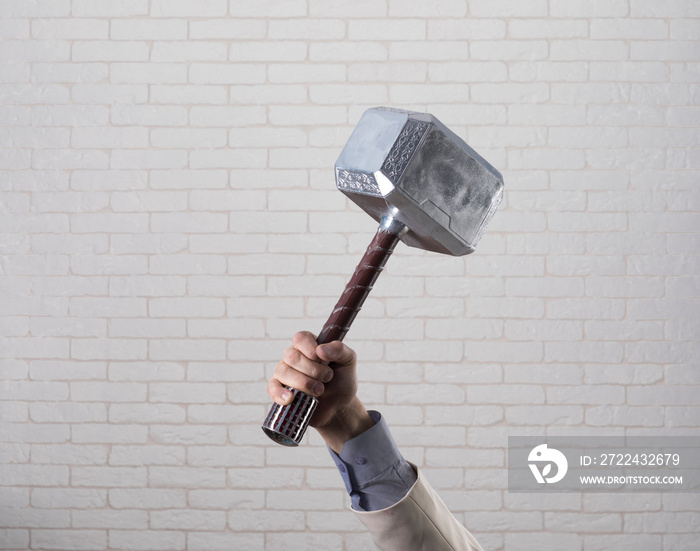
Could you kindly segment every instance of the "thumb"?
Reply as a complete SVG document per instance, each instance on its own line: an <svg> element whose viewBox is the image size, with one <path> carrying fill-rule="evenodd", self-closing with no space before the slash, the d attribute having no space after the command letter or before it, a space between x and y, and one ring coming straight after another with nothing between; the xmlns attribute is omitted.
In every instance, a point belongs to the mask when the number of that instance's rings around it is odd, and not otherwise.
<svg viewBox="0 0 700 551"><path fill-rule="evenodd" d="M334 342L324 344L317 347L316 353L322 361L339 365L349 365L355 363L356 359L356 355L354 351L340 341L332 341Z"/></svg>

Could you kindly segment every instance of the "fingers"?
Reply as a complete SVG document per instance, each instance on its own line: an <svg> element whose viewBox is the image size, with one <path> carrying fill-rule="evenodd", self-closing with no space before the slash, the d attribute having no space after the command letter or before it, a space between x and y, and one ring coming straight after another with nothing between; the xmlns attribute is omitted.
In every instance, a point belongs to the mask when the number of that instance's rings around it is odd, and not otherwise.
<svg viewBox="0 0 700 551"><path fill-rule="evenodd" d="M316 381L326 382L330 381L333 375L333 370L324 363L319 361L315 361L306 356L299 350L293 347L284 350L283 361L276 368L276 374L283 374L287 372L289 367L291 378L296 376L290 371L296 371L307 377ZM283 382L292 386L290 382Z"/></svg>
<svg viewBox="0 0 700 551"><path fill-rule="evenodd" d="M282 384L299 390L309 395L317 397L324 393L325 386L322 382L291 366L284 362L280 362L275 369L274 378Z"/></svg>
<svg viewBox="0 0 700 551"><path fill-rule="evenodd" d="M300 351L305 356L310 359L315 361L319 360L316 354L316 349L318 344L314 335L306 330L295 334L292 339L293 347Z"/></svg>
<svg viewBox="0 0 700 551"><path fill-rule="evenodd" d="M287 395L281 385L287 385L313 396L318 397L324 392L325 388L324 382L329 382L333 377L333 370L326 364L319 361L315 353L316 342L311 333L295 335L295 346L289 348L284 351L283 360L276 365L273 377L268 385L268 393L274 400L283 405L291 401L291 397ZM306 353L314 358L312 360Z"/></svg>
<svg viewBox="0 0 700 551"><path fill-rule="evenodd" d="M316 348L316 353L321 360L328 363L332 362L337 366L354 364L356 361L356 355L354 351L342 342L338 341L333 341L333 342L321 345Z"/></svg>
<svg viewBox="0 0 700 551"><path fill-rule="evenodd" d="M293 394L280 383L277 379L273 377L268 382L267 391L269 396L278 404L282 406L289 404L292 400Z"/></svg>
<svg viewBox="0 0 700 551"><path fill-rule="evenodd" d="M335 367L355 364L356 358L355 352L340 341L336 341L318 346L314 335L308 332L299 332L293 336L293 346L285 350L282 361L276 365L273 377L269 381L267 391L271 398L280 405L286 405L292 401L293 396L291 392L283 387L286 385L316 397L322 395L325 390L325 384L333 379L334 371L327 365L332 362Z"/></svg>

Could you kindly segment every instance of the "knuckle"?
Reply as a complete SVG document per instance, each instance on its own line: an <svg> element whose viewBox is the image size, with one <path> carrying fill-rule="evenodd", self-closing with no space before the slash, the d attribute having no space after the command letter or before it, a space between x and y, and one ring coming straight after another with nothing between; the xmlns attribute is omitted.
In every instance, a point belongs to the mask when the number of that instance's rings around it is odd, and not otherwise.
<svg viewBox="0 0 700 551"><path fill-rule="evenodd" d="M268 395L274 398L277 395L279 387L281 384L277 379L273 378L271 378L268 382L267 387L267 391Z"/></svg>
<svg viewBox="0 0 700 551"><path fill-rule="evenodd" d="M301 354L299 350L293 347L288 347L284 352L283 356L285 364L292 365L298 364L301 358Z"/></svg>

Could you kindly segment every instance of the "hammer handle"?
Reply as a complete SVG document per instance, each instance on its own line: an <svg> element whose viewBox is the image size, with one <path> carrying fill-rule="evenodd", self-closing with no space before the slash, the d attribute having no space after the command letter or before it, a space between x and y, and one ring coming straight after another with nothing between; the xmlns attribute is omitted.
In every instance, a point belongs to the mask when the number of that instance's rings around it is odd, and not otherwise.
<svg viewBox="0 0 700 551"><path fill-rule="evenodd" d="M399 240L399 236L381 224L327 321L324 325L317 339L318 345L343 339L347 333ZM283 445L295 446L300 443L317 405L317 399L290 387L286 386L294 395L292 402L284 407L274 403L268 414L262 427L270 438Z"/></svg>

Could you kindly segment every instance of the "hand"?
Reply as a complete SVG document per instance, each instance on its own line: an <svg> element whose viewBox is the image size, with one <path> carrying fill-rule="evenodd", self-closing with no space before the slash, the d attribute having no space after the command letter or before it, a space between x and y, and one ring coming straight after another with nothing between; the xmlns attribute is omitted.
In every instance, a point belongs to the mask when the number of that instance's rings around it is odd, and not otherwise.
<svg viewBox="0 0 700 551"><path fill-rule="evenodd" d="M292 339L293 345L285 350L283 358L277 365L273 376L268 383L268 393L273 400L281 405L286 405L292 401L292 394L282 386L287 385L318 398L319 403L309 425L316 428L332 449L339 453L343 443L350 438L354 437L374 424L357 396L356 355L354 351L340 341L318 345L313 335L308 332L298 332Z"/></svg>

